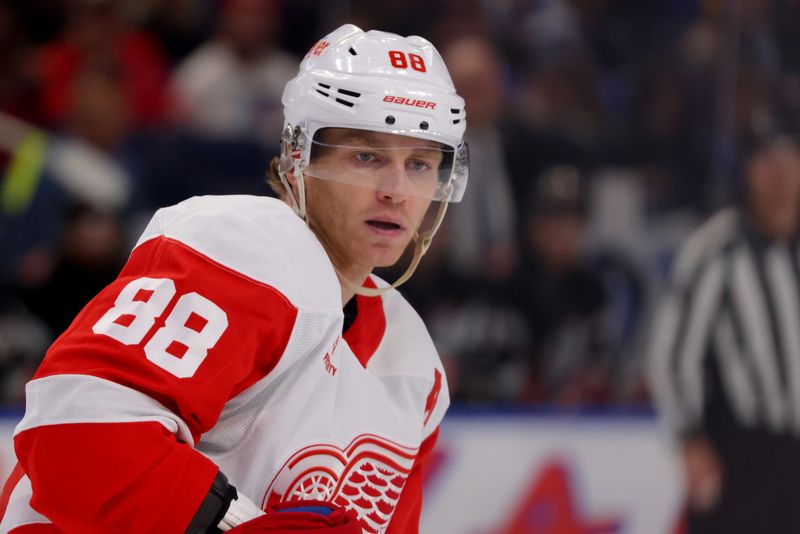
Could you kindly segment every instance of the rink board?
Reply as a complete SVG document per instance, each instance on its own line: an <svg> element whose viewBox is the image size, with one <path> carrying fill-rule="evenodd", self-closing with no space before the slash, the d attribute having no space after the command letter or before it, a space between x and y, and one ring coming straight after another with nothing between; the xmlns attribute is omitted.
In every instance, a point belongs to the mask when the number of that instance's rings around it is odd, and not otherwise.
<svg viewBox="0 0 800 534"><path fill-rule="evenodd" d="M672 444L652 414L584 413L567 415L552 413L455 413L447 417L432 470L428 476L422 532L447 534L672 534L678 531L682 499L679 472Z"/></svg>

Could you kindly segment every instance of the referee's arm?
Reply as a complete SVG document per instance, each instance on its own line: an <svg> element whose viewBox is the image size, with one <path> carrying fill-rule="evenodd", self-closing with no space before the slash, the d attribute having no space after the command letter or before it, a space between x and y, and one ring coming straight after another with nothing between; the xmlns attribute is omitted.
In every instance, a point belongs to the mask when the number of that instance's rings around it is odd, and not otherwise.
<svg viewBox="0 0 800 534"><path fill-rule="evenodd" d="M729 232L721 232L731 224L727 216L720 222L722 213L714 218L689 238L682 248L672 274L671 283L656 312L650 339L649 354L649 378L655 402L660 412L677 435L687 437L695 434L702 429L704 401L706 397L704 369L705 360L712 348L714 333L719 316L727 269L725 256L721 253L723 241ZM718 228L725 222L724 228Z"/></svg>
<svg viewBox="0 0 800 534"><path fill-rule="evenodd" d="M649 355L649 377L654 399L659 410L680 442L688 500L695 509L708 509L719 499L722 477L721 465L710 442L705 436L703 415L707 397L705 369L706 360L712 352L719 323L728 268L724 245L730 241L735 221L734 213L723 212L712 219L691 236L682 247L672 274L671 284L656 313L650 340Z"/></svg>

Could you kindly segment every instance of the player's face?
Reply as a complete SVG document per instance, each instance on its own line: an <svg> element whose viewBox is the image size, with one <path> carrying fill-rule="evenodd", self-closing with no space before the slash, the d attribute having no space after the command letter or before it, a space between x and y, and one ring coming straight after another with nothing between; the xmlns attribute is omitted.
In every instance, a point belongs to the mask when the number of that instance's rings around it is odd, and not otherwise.
<svg viewBox="0 0 800 534"><path fill-rule="evenodd" d="M309 223L323 243L338 269L359 273L395 264L418 228L431 202L429 198L410 193L430 186L431 194L436 185L436 170L441 161L441 152L430 150L430 141L382 133L343 129L329 129L324 132L321 140L329 146L313 155L307 174L307 207ZM315 167L326 169L325 179L314 178ZM425 184L429 174L432 184ZM365 177L354 181L353 176Z"/></svg>

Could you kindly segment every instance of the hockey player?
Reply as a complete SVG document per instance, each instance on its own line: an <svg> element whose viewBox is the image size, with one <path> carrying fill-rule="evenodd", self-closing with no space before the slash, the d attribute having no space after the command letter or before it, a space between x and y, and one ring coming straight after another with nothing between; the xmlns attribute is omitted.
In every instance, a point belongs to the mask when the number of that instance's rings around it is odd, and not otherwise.
<svg viewBox="0 0 800 534"><path fill-rule="evenodd" d="M333 532L417 533L421 506L421 467L437 439L438 426L450 401L441 363L421 319L392 286L369 274L374 267L395 264L408 244L415 248L411 264L395 286L409 277L433 237L449 202L460 201L467 179L464 106L437 51L427 40L345 26L331 33L310 50L284 91L285 128L280 157L270 166L270 181L284 200L246 196L196 197L156 212L116 281L91 301L49 351L27 390L26 414L14 432L18 463L0 499L0 532L138 532L282 532L289 527L328 528ZM310 511L301 506L310 500L325 504Z"/></svg>

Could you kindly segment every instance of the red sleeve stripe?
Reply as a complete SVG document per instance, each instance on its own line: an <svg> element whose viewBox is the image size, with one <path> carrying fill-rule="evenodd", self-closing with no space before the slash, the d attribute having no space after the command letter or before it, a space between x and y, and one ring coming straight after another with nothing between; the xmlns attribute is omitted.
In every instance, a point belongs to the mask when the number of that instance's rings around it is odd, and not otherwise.
<svg viewBox="0 0 800 534"><path fill-rule="evenodd" d="M174 436L157 422L138 423L49 425L25 431L15 436L15 452L31 483L33 494L29 501L32 508L44 515L64 531L86 534L103 534L111 532L183 532L205 497L218 470L217 466L186 444L176 442Z"/></svg>
<svg viewBox="0 0 800 534"><path fill-rule="evenodd" d="M49 425L74 423L158 422L182 441L192 444L192 435L187 425L182 419L155 400L140 392L104 379L87 375L56 375L34 380L27 384L26 389L27 402L25 416L15 429L15 435L29 429Z"/></svg>
<svg viewBox="0 0 800 534"><path fill-rule="evenodd" d="M50 524L51 522L44 516L38 513L30 507L29 502L32 496L32 489L30 480L23 474L18 480L10 493L6 509L0 524L0 532L8 532L13 529L27 525L40 524ZM14 472L18 469L21 474L22 468L18 465ZM13 481L9 480L9 484Z"/></svg>

